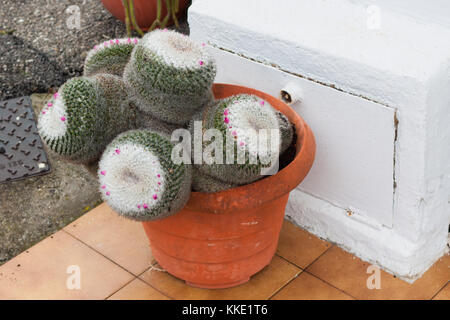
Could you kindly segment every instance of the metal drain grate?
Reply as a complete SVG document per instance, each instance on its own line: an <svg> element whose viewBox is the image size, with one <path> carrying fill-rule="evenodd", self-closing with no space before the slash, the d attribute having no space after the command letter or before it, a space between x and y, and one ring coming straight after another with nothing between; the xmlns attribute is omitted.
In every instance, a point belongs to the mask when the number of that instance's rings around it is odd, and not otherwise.
<svg viewBox="0 0 450 320"><path fill-rule="evenodd" d="M0 183L24 178L49 173L50 167L41 139L38 133L30 97L23 97L21 98L0 102Z"/></svg>

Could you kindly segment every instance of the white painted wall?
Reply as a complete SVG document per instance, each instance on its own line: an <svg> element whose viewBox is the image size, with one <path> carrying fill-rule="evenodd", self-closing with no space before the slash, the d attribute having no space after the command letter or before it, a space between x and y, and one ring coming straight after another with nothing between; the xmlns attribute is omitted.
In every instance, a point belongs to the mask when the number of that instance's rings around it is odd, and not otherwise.
<svg viewBox="0 0 450 320"><path fill-rule="evenodd" d="M287 212L294 221L318 235L337 243L366 260L378 263L386 269L404 278L414 279L428 268L446 249L450 210L450 26L450 1L438 0L426 6L420 0L361 0L286 0L282 1L268 0L196 0L189 10L189 21L192 37L208 43L218 58L219 80L247 85L274 94L285 85L287 80L296 81L304 88L305 100L293 108L311 124L319 142L316 162L310 176L291 196ZM373 28L373 12L366 8L374 2L380 9L380 29ZM355 214L347 215L347 208L354 209ZM397 127L392 119L395 112L398 122Z"/></svg>

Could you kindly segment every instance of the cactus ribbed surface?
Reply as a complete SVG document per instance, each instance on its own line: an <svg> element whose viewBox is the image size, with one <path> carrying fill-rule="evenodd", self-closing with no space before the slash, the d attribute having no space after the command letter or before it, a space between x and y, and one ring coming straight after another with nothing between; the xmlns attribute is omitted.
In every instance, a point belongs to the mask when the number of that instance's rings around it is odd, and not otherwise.
<svg viewBox="0 0 450 320"><path fill-rule="evenodd" d="M269 103L254 95L237 95L218 101L214 107L204 109L203 115L203 123L204 129L215 129L221 132L223 138L223 164L207 164L197 165L200 171L223 182L238 185L242 185L253 182L263 177L262 172L273 164L273 159L277 160L280 152L282 143L280 139L282 130L280 130L281 122L276 110ZM209 142L203 142L203 149L208 148ZM260 133L261 129L266 129L266 136ZM227 150L232 152L232 156L227 158ZM270 153L274 142L273 148L275 153ZM266 153L262 147L266 147Z"/></svg>
<svg viewBox="0 0 450 320"><path fill-rule="evenodd" d="M130 61L124 72L124 79L134 93L134 100L138 108L147 113L151 114L157 118L168 123L184 125L190 121L192 114L214 101L211 89L216 72L216 67L213 59L202 45L197 44L188 37L173 31L157 30L146 35L136 46L132 53Z"/></svg>
<svg viewBox="0 0 450 320"><path fill-rule="evenodd" d="M123 82L119 77L101 74L91 78L85 77L74 78L65 83L47 104L39 117L38 128L41 136L50 149L70 160L82 163L92 162L98 159L107 144L118 134L135 126L135 110L130 106L127 96L127 91Z"/></svg>
<svg viewBox="0 0 450 320"><path fill-rule="evenodd" d="M140 130L131 130L123 133L113 140L104 152L100 161L98 174L100 183L100 189L103 199L118 213L133 220L146 221L164 218L179 211L186 203L190 197L192 178L192 166L184 164L175 164L171 159L173 145L168 136L154 131L142 129Z"/></svg>
<svg viewBox="0 0 450 320"><path fill-rule="evenodd" d="M93 49L89 51L85 60L84 69L84 76L91 76L99 73L116 75L122 77L124 69L130 58L132 50L138 42L138 38L129 38L127 39L117 39L109 40L99 44L95 45Z"/></svg>

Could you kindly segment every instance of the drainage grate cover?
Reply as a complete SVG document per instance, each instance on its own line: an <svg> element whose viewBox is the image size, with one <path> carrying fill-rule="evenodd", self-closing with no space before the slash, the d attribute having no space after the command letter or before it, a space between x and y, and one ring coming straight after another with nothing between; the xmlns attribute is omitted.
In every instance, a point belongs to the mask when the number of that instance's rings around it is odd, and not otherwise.
<svg viewBox="0 0 450 320"><path fill-rule="evenodd" d="M38 175L42 175L50 172L50 165L40 137L38 133L34 114L30 97L23 97L21 98L0 102L0 183Z"/></svg>

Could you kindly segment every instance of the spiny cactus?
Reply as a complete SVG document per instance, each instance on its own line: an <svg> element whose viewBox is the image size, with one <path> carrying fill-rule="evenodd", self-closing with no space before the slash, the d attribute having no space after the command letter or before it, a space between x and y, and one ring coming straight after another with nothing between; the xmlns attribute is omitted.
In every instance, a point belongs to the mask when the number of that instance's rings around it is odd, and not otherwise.
<svg viewBox="0 0 450 320"><path fill-rule="evenodd" d="M115 39L103 42L103 43L95 45L93 49L89 51L85 60L84 69L84 75L89 76L102 73L107 74L113 74L122 77L124 69L130 58L132 50L138 42L138 38L130 38L126 39Z"/></svg>
<svg viewBox="0 0 450 320"><path fill-rule="evenodd" d="M103 199L118 213L128 218L141 221L160 219L175 213L182 209L190 197L192 178L192 166L183 164L175 164L171 159L173 145L167 135L148 130L142 129L128 131L120 135L110 143L103 154L99 164L99 171L100 189Z"/></svg>
<svg viewBox="0 0 450 320"><path fill-rule="evenodd" d="M39 118L38 125L39 133L50 149L70 160L82 163L92 162L98 159L105 147L117 134L135 126L135 114L128 101L126 88L121 78L111 75L97 75L93 78L83 77L74 78L65 83L46 105Z"/></svg>
<svg viewBox="0 0 450 320"><path fill-rule="evenodd" d="M156 131L164 133L168 135L171 135L173 131L180 128L180 126L164 122L156 118L152 115L147 113L140 110L137 110L136 116L137 120L136 124L136 128L150 129Z"/></svg>
<svg viewBox="0 0 450 320"><path fill-rule="evenodd" d="M214 107L204 109L202 122L204 129L218 129L224 138L223 145L223 164L207 164L197 165L200 171L225 183L240 185L250 183L262 178L262 170L267 169L277 161L281 146L280 136L280 126L287 126L290 122L280 124L280 118L275 109L267 102L257 96L241 94L218 101ZM269 152L265 158L261 150L263 145ZM261 128L267 130L265 138L260 132ZM202 149L208 148L209 142L205 141ZM232 152L232 156L227 156L227 150ZM273 150L277 154L269 154ZM272 141L272 134L275 138Z"/></svg>
<svg viewBox="0 0 450 320"><path fill-rule="evenodd" d="M280 149L280 153L282 153L288 149L291 145L293 141L294 134L294 130L293 126L290 122L285 115L278 111L276 111L276 114L278 118L280 133L281 142Z"/></svg>
<svg viewBox="0 0 450 320"><path fill-rule="evenodd" d="M190 121L192 114L214 101L211 88L216 72L215 62L203 46L195 43L188 37L173 31L157 30L146 35L136 46L132 53L130 61L124 70L124 79L134 93L134 101L140 110L151 114L157 118L168 123L184 125Z"/></svg>
<svg viewBox="0 0 450 320"><path fill-rule="evenodd" d="M209 193L213 193L222 191L230 189L237 186L232 184L223 182L215 178L203 173L194 167L193 172L193 176L192 187L193 191L200 192Z"/></svg>

